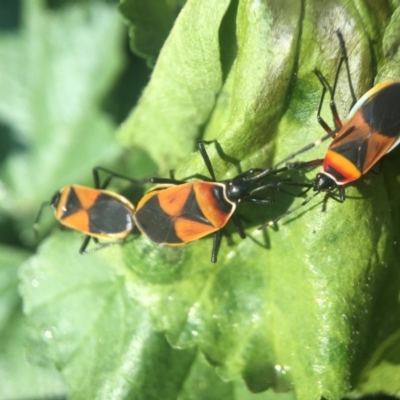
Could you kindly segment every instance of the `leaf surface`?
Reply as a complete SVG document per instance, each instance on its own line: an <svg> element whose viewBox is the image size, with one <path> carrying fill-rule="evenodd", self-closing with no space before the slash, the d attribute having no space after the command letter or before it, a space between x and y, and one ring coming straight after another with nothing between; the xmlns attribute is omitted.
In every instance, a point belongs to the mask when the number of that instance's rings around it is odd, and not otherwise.
<svg viewBox="0 0 400 400"><path fill-rule="evenodd" d="M292 390L296 399L339 399L354 388L385 390L385 382L361 385L361 377L369 376L365 369L376 349L398 330L398 302L398 202L392 200L399 174L398 166L393 166L392 174L369 175L346 189L346 203L328 201L326 213L321 211L322 195L280 223L278 228L256 233L254 228L304 201L272 190L266 194L278 200L271 206L239 205L238 214L243 215L248 238L243 240L229 227L216 266L209 262L212 243L211 237L180 247L159 246L136 234L124 244L81 258L73 252L80 245L68 234L56 234L23 269L23 292L31 325L31 348L43 349L39 356L61 367L77 399L81 389L87 395L110 396L112 388L117 399L144 393L148 398L153 382L145 371L162 371L164 398L197 392L190 383L201 377L185 375L189 367L199 368L196 346L225 381L243 377L252 392ZM176 166L178 178L207 171L198 153L182 162L199 138L219 140L206 148L220 180L251 167L265 168L325 134L315 118L322 89L312 70L317 67L331 83L340 57L335 30L340 29L345 37L354 87L358 98L372 86L377 64L380 72L400 78L395 66L397 50L382 58L384 46L395 45L397 36L395 13L389 22L389 6L375 14L373 5L338 1L308 1L303 8L297 2L219 1L198 2L189 0L179 15L159 57L150 82L138 106L120 130L120 137L127 146L141 146L165 170ZM344 121L352 100L344 70L340 76L336 99L339 112ZM303 161L323 157L327 147L322 145L299 157ZM294 180L312 182L317 171L313 170L289 174ZM44 290L39 296L27 283L37 275ZM226 398L235 398L232 387L218 386ZM322 117L331 125L328 100L322 108ZM54 340L47 344L43 329L50 331ZM384 32L371 47L370 39L378 31ZM80 370L90 371L87 376L78 375ZM134 353L138 346L146 353ZM390 291L382 295L390 281ZM138 359L136 370L131 362Z"/></svg>

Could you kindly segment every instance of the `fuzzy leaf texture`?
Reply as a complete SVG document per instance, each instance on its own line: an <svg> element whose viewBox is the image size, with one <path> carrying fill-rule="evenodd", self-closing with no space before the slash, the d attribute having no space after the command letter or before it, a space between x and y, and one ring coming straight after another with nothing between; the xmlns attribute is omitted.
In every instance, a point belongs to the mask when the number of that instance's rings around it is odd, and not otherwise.
<svg viewBox="0 0 400 400"><path fill-rule="evenodd" d="M21 306L21 300L18 291L18 268L30 255L26 252L22 252L16 248L0 245L0 252L0 366L0 380L2 384L0 388L0 399L47 398L54 396L59 396L65 393L65 387L61 378L54 368L43 368L31 364L26 360L23 343L25 339L24 322Z"/></svg>
<svg viewBox="0 0 400 400"><path fill-rule="evenodd" d="M59 367L69 387L71 399L251 399L339 399L353 390L355 395L381 391L391 394L399 391L399 252L399 170L395 152L385 158L380 175L369 174L345 190L348 198L344 204L328 201L326 212L321 212L321 196L279 224L278 228L260 232L254 228L303 201L282 193L272 192L277 201L273 206L240 205L238 212L245 217L247 239L242 241L232 228L228 228L229 238L223 240L217 265L210 264L211 237L180 247L158 246L141 235L133 235L126 243L85 256L78 256L79 233L58 232L42 245L38 254L26 262L21 272L22 291L29 328L28 350L33 361ZM207 172L198 153L188 156L199 139L217 139L219 144L206 146L219 180L228 178L250 167L265 168L325 134L315 118L322 89L312 70L317 67L332 83L340 53L335 30L340 29L346 41L354 87L358 98L377 82L400 77L398 42L399 10L389 2L309 1L201 0L188 0L179 14L161 50L149 82L139 102L120 129L119 138L127 147L144 149L164 172L175 167L177 178ZM351 102L346 75L341 73L336 99L339 112L344 121ZM300 156L301 161L324 157L326 143ZM311 182L317 171L295 174L295 180ZM124 0L122 8L134 10L139 1ZM332 123L327 101L322 110L325 120ZM243 378L250 392L239 382Z"/></svg>

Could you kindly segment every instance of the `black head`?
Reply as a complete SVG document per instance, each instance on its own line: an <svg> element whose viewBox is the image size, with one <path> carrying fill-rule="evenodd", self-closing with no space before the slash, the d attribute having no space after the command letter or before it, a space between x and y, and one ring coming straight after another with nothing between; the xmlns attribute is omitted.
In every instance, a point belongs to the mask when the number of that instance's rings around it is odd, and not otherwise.
<svg viewBox="0 0 400 400"><path fill-rule="evenodd" d="M239 203L249 198L256 187L257 187L264 176L260 174L260 170L256 169L250 169L238 175L231 180L226 182L226 196L228 200L234 203Z"/></svg>
<svg viewBox="0 0 400 400"><path fill-rule="evenodd" d="M247 190L248 186L246 183L242 182L237 182L234 180L230 180L226 185L226 196L231 202L236 203L241 202Z"/></svg>
<svg viewBox="0 0 400 400"><path fill-rule="evenodd" d="M50 202L50 206L54 209L56 209L58 206L61 196L61 191L57 191L52 197Z"/></svg>
<svg viewBox="0 0 400 400"><path fill-rule="evenodd" d="M336 188L337 187L337 183L330 177L324 173L318 173L316 176L313 187L313 190L318 192L325 191L330 191Z"/></svg>

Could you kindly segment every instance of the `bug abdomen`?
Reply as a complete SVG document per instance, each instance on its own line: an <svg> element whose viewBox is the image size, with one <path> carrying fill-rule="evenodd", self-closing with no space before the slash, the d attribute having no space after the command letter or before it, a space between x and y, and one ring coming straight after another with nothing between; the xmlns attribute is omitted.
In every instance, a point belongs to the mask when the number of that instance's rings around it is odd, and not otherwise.
<svg viewBox="0 0 400 400"><path fill-rule="evenodd" d="M234 211L235 205L228 202L224 197L224 184L209 182L191 182L148 193L139 203L135 216L137 226L143 233L156 243L165 243L171 245L179 245L196 240L220 229L225 225Z"/></svg>

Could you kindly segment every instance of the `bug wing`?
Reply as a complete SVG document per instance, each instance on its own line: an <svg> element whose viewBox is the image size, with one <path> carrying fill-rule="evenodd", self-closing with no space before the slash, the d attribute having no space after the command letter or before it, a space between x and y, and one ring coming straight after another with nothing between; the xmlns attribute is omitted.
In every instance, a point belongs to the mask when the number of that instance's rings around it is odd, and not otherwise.
<svg viewBox="0 0 400 400"><path fill-rule="evenodd" d="M352 116L349 120L338 133L330 145L329 149L342 155L355 165L360 172L364 174L370 170L384 155L395 147L400 142L400 85L394 84L386 88L382 89L383 93L380 92L374 95L356 112ZM392 99L394 103L388 105L388 99Z"/></svg>

